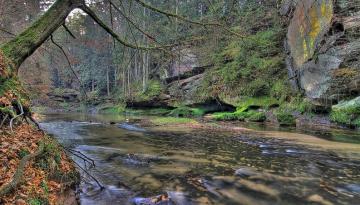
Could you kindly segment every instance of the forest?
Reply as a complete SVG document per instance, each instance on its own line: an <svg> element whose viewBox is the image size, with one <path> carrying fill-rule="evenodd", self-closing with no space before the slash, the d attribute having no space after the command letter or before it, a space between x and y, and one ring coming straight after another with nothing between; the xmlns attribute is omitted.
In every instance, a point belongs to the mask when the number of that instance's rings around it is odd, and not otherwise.
<svg viewBox="0 0 360 205"><path fill-rule="evenodd" d="M261 205L284 204L356 205L360 200L360 85L360 0L12 0L0 0L0 204L34 205L57 204L75 204L193 205L215 205L230 204Z"/></svg>

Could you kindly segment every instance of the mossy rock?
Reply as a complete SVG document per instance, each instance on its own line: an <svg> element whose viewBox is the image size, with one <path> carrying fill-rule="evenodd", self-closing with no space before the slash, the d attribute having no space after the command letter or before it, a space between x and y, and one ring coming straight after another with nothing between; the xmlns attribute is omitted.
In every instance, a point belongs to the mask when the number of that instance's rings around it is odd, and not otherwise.
<svg viewBox="0 0 360 205"><path fill-rule="evenodd" d="M243 112L237 111L236 112L232 112L214 113L213 115L213 119L220 121L237 121L235 120L242 121L259 122L263 122L266 120L266 116L265 113L256 111L247 111Z"/></svg>
<svg viewBox="0 0 360 205"><path fill-rule="evenodd" d="M255 113L254 113L247 119L251 122L264 122L266 120L266 116L264 112L257 112Z"/></svg>
<svg viewBox="0 0 360 205"><path fill-rule="evenodd" d="M102 107L99 111L100 113L105 114L120 114L124 112L125 112L125 106L121 104L118 105L108 106L106 106Z"/></svg>
<svg viewBox="0 0 360 205"><path fill-rule="evenodd" d="M333 122L354 128L360 127L360 97L358 97L354 99L349 101L343 101L338 104L333 106L330 115L330 120Z"/></svg>
<svg viewBox="0 0 360 205"><path fill-rule="evenodd" d="M217 120L218 121L233 121L238 119L235 113L227 112L224 112L220 113L214 113L213 115L213 119Z"/></svg>
<svg viewBox="0 0 360 205"><path fill-rule="evenodd" d="M274 107L278 107L279 105L279 103L277 99L270 97L259 97L255 98L249 97L241 100L242 101L237 104L237 110L238 112L242 112L250 110L256 110L261 108L264 109L268 109Z"/></svg>
<svg viewBox="0 0 360 205"><path fill-rule="evenodd" d="M296 121L293 115L285 112L283 111L284 112L280 112L276 113L276 115L278 122L280 126L292 126L296 125Z"/></svg>
<svg viewBox="0 0 360 205"><path fill-rule="evenodd" d="M173 117L155 117L150 119L151 123L155 124L156 125L169 125L186 124L195 124L198 122L193 119L189 118Z"/></svg>
<svg viewBox="0 0 360 205"><path fill-rule="evenodd" d="M192 108L184 106L183 107L179 107L173 110L169 113L169 116L178 117L200 117L204 115L206 111L200 108Z"/></svg>

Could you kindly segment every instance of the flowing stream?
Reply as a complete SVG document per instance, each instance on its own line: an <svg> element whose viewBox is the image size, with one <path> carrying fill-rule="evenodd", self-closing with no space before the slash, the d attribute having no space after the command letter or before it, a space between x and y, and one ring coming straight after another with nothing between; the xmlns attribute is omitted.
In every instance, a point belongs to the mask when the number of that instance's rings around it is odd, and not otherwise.
<svg viewBox="0 0 360 205"><path fill-rule="evenodd" d="M330 150L292 142L284 137L276 137L276 135L287 136L295 133L262 129L261 134L248 132L243 134L236 133L229 131L220 131L200 129L193 129L185 126L179 129L143 127L136 123L144 117L136 117L126 121L123 116L83 115L77 114L46 115L41 125L49 134L56 137L62 144L80 152L95 160L96 167L87 170L105 187L102 191L92 178L82 171L82 182L80 186L80 200L82 204L133 204L135 197L150 197L166 193L171 199L171 204L241 204L252 205L319 204L323 205L340 204L360 204L360 144L356 144L358 137L352 138L352 143L339 143L339 146L351 147L351 153L346 155ZM78 158L73 159L85 168L83 161Z"/></svg>

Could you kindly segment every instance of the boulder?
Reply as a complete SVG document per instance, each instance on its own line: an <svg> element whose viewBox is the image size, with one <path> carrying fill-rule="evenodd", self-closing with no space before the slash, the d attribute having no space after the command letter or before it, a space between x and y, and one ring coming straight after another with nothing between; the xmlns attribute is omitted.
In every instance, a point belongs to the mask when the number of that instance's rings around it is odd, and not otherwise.
<svg viewBox="0 0 360 205"><path fill-rule="evenodd" d="M351 2L343 0L336 1L328 0L305 0L301 1L289 0L283 1L280 13L284 15L289 15L290 11L294 10L288 29L286 42L286 46L288 51L287 64L290 79L292 79L292 84L299 89L303 90L307 97L317 104L330 107L333 104L345 98L357 96L360 92L360 86L357 85L360 80L360 59L357 57L360 53L360 37L359 32L360 24L358 20L360 19L360 1Z"/></svg>
<svg viewBox="0 0 360 205"><path fill-rule="evenodd" d="M60 89L58 88L53 91L47 94L49 97L51 99L55 101L64 102L79 102L80 94L80 92L72 89L64 88L66 89Z"/></svg>
<svg viewBox="0 0 360 205"><path fill-rule="evenodd" d="M351 100L347 101L342 101L336 105L332 106L332 109L335 110L343 110L353 107L360 107L360 97L358 97Z"/></svg>

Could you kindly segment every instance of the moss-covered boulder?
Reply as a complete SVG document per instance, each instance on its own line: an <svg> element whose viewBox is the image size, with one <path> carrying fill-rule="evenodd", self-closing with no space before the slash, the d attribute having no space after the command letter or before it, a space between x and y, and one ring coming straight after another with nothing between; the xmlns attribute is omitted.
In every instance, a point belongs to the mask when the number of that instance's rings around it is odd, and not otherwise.
<svg viewBox="0 0 360 205"><path fill-rule="evenodd" d="M186 106L182 106L177 108L176 108L169 113L169 116L176 117L200 117L204 115L206 111L200 108L191 108Z"/></svg>
<svg viewBox="0 0 360 205"><path fill-rule="evenodd" d="M239 121L258 122L262 122L266 121L266 116L264 112L251 110L249 111L244 111L228 112L214 113L212 116L213 119L220 121Z"/></svg>
<svg viewBox="0 0 360 205"><path fill-rule="evenodd" d="M336 105L332 106L332 110L330 116L331 121L337 123L350 127L360 127L360 97L358 97L354 99L349 101L343 101Z"/></svg>
<svg viewBox="0 0 360 205"><path fill-rule="evenodd" d="M280 126L292 126L296 125L296 121L294 116L291 114L287 112L283 111L280 111L276 113L276 117L278 122Z"/></svg>

